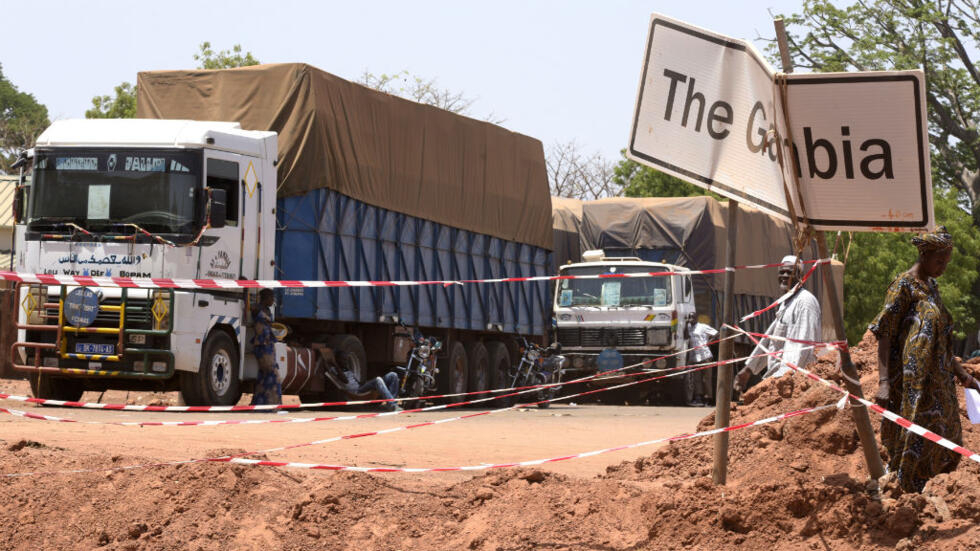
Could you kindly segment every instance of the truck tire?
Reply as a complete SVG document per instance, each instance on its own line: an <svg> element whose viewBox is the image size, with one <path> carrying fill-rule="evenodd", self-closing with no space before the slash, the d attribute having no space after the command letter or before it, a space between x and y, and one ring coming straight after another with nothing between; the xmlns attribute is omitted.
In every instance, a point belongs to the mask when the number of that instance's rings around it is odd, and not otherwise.
<svg viewBox="0 0 980 551"><path fill-rule="evenodd" d="M475 341L466 344L468 365L467 384L469 392L478 392L488 390L490 386L489 355L486 347L482 342ZM487 398L486 394L480 394L467 397L466 400L477 400ZM487 402L480 402L480 406Z"/></svg>
<svg viewBox="0 0 980 551"><path fill-rule="evenodd" d="M458 340L450 344L447 362L438 364L439 372L438 379L440 387L439 391L443 394L454 394L465 393L467 390L467 382L468 364L466 351L463 345ZM458 396L448 400L453 403L465 400L465 397Z"/></svg>
<svg viewBox="0 0 980 551"><path fill-rule="evenodd" d="M488 365L490 377L490 388L497 389L508 388L510 383L509 374L511 367L511 358L510 353L506 346L500 342L491 342L486 345L488 353L488 357L489 361ZM491 404L501 407L508 405L509 398L504 399L491 402Z"/></svg>
<svg viewBox="0 0 980 551"><path fill-rule="evenodd" d="M59 377L55 377L42 373L29 375L29 380L32 393L35 398L66 401L74 402L80 399L84 391L84 385L82 380Z"/></svg>
<svg viewBox="0 0 980 551"><path fill-rule="evenodd" d="M366 379L368 370L366 352L362 343L357 336L346 334L333 336L330 341L331 346L337 355L343 357L346 363L345 367L355 376L360 383L364 383Z"/></svg>
<svg viewBox="0 0 980 551"><path fill-rule="evenodd" d="M196 406L209 405L228 406L237 404L242 394L239 376L239 353L234 341L227 333L221 330L215 330L208 338L203 349L201 362L197 373L183 372L181 376L181 393L187 405Z"/></svg>

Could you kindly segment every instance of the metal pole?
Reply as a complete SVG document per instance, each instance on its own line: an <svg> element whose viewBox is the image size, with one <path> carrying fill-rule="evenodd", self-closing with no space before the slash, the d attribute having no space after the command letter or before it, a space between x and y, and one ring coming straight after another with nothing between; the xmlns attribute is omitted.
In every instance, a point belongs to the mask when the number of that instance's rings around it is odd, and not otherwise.
<svg viewBox="0 0 980 551"><path fill-rule="evenodd" d="M734 356L734 341L728 338L732 332L727 326L734 323L734 270L727 270L724 277L724 295L723 318L725 324L720 335L723 339L719 346L719 361L731 360ZM719 365L717 371L715 428L729 427L730 416L732 385L732 368L728 365ZM720 432L714 436L713 481L715 485L726 485L727 478L729 432ZM728 205L726 267L735 267L738 201L729 198Z"/></svg>
<svg viewBox="0 0 980 551"><path fill-rule="evenodd" d="M877 449L877 443L866 407L852 397L850 402L852 415L856 425L866 463L871 477L876 480L886 473ZM846 341L843 316L840 305L838 292L832 271L832 265L827 265L821 269L830 305L836 333L835 340ZM840 367L844 375L845 386L849 393L863 398L859 377L846 346L839 351ZM793 71L792 60L789 53L787 37L783 19L774 20L783 71L788 74ZM820 258L828 258L828 249L824 232L815 232Z"/></svg>

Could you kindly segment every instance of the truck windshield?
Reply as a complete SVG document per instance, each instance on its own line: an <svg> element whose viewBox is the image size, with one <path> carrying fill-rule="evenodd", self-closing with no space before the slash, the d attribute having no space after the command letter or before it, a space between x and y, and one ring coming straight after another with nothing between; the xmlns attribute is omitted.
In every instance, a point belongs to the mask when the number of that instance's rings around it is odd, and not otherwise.
<svg viewBox="0 0 980 551"><path fill-rule="evenodd" d="M560 280L557 291L557 303L559 307L584 306L669 306L672 302L671 277L643 277L639 278L593 279L582 279ZM566 269L561 271L561 275L573 276L580 275L594 275L616 273L645 273L653 271L667 271L664 266L586 266Z"/></svg>
<svg viewBox="0 0 980 551"><path fill-rule="evenodd" d="M171 234L193 234L200 225L204 206L198 204L201 196L201 152L184 150L74 149L40 151L36 154L28 215L28 227L33 230L57 230L69 221L92 232L122 230L121 224L135 224L151 232Z"/></svg>

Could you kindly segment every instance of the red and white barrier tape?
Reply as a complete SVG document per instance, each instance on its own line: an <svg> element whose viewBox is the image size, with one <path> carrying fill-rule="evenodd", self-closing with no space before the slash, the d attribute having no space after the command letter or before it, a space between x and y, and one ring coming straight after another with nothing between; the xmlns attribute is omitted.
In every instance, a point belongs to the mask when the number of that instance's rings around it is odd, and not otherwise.
<svg viewBox="0 0 980 551"><path fill-rule="evenodd" d="M749 331L742 329L741 332L750 335L763 339L775 340L779 341L788 342L812 346L814 349L825 348L829 350L845 350L849 347L847 341L814 341L797 339L781 336L768 335L764 333L760 333Z"/></svg>
<svg viewBox="0 0 980 551"><path fill-rule="evenodd" d="M460 393L398 398L387 400L382 399L333 402L318 402L295 404L212 406L163 406L120 404L110 404L44 399L12 394L0 393L0 399L5 399L48 406L125 411L170 412L228 412L271 411L309 408L355 406L419 400L430 400L484 394L508 392L513 390L536 389L544 387L567 385L583 382L603 377L664 359L682 355L697 349L706 347L736 337L732 335L727 337L647 360L617 369L558 383ZM489 399L496 399L502 396L495 396Z"/></svg>
<svg viewBox="0 0 980 551"><path fill-rule="evenodd" d="M830 388L844 394L907 430L978 463L980 463L980 454L976 453L898 415L872 402L853 394L832 382L824 379L813 373L786 360L781 360L785 365ZM770 351L759 342L755 337L736 326L728 326L746 335L770 356L776 357L776 353Z"/></svg>
<svg viewBox="0 0 980 551"><path fill-rule="evenodd" d="M453 285L522 282L541 282L578 279L603 279L661 277L673 275L714 275L736 270L778 267L780 263L738 266L704 270L651 272L564 276L534 276L465 280L401 281L339 281L198 279L112 277L22 273L10 271L0 271L0 280L49 285L73 285L97 287L195 289L229 289L374 287L433 285L449 286ZM805 261L817 265L830 263L829 259Z"/></svg>
<svg viewBox="0 0 980 551"><path fill-rule="evenodd" d="M130 422L84 421L75 419L32 413L14 409L0 408L0 412L29 419L56 422L100 425L148 427L153 426L209 426L232 425L250 425L272 423L302 423L353 420L441 410L466 406L529 393L552 387L560 387L570 384L570 381L510 389L519 391L499 396L495 396L476 400L397 411L377 412L355 415L324 417L294 417L278 419L171 421L134 421ZM719 366L741 362L757 356L749 356L722 361L716 361L680 366L658 371L659 373L672 372L668 374L636 381L629 381L621 384L569 395L528 403L523 403L478 414L496 413L534 405L562 401L598 393ZM640 372L626 375L630 377L648 374L652 372ZM453 420L472 417L464 416ZM761 353L758 357L769 356Z"/></svg>
<svg viewBox="0 0 980 551"><path fill-rule="evenodd" d="M230 463L251 466L281 467L316 470L374 472L407 473L471 471L531 466L596 456L617 451L713 435L722 432L730 432L771 423L833 407L837 404L827 405L797 410L755 421L727 427L663 438L556 457L509 463L485 464L465 466L401 468L391 467L369 467L246 459L243 457L264 452L253 452L231 456L140 464L99 469L77 469L54 471L40 471L2 474L3 478L124 471L158 467L210 462ZM336 437L322 442L369 435L373 433L344 437ZM444 420L418 425L423 426L449 421ZM269 451L279 451L300 446L291 446ZM388 431L402 430L406 427L397 427ZM470 416L485 415L493 412L484 412Z"/></svg>

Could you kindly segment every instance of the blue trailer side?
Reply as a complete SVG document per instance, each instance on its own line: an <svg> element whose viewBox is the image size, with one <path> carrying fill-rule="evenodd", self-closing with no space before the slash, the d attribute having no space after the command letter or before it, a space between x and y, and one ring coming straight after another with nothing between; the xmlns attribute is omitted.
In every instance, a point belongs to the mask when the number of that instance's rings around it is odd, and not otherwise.
<svg viewBox="0 0 980 551"><path fill-rule="evenodd" d="M464 230L370 205L329 189L317 189L298 196L279 198L277 208L276 259L278 280L461 280L550 275L550 252L542 248ZM485 337L515 335L545 336L550 318L550 295L547 282L524 283L326 288L285 290L279 313L286 318L365 324L388 322L396 316L407 324L430 329L470 331Z"/></svg>

